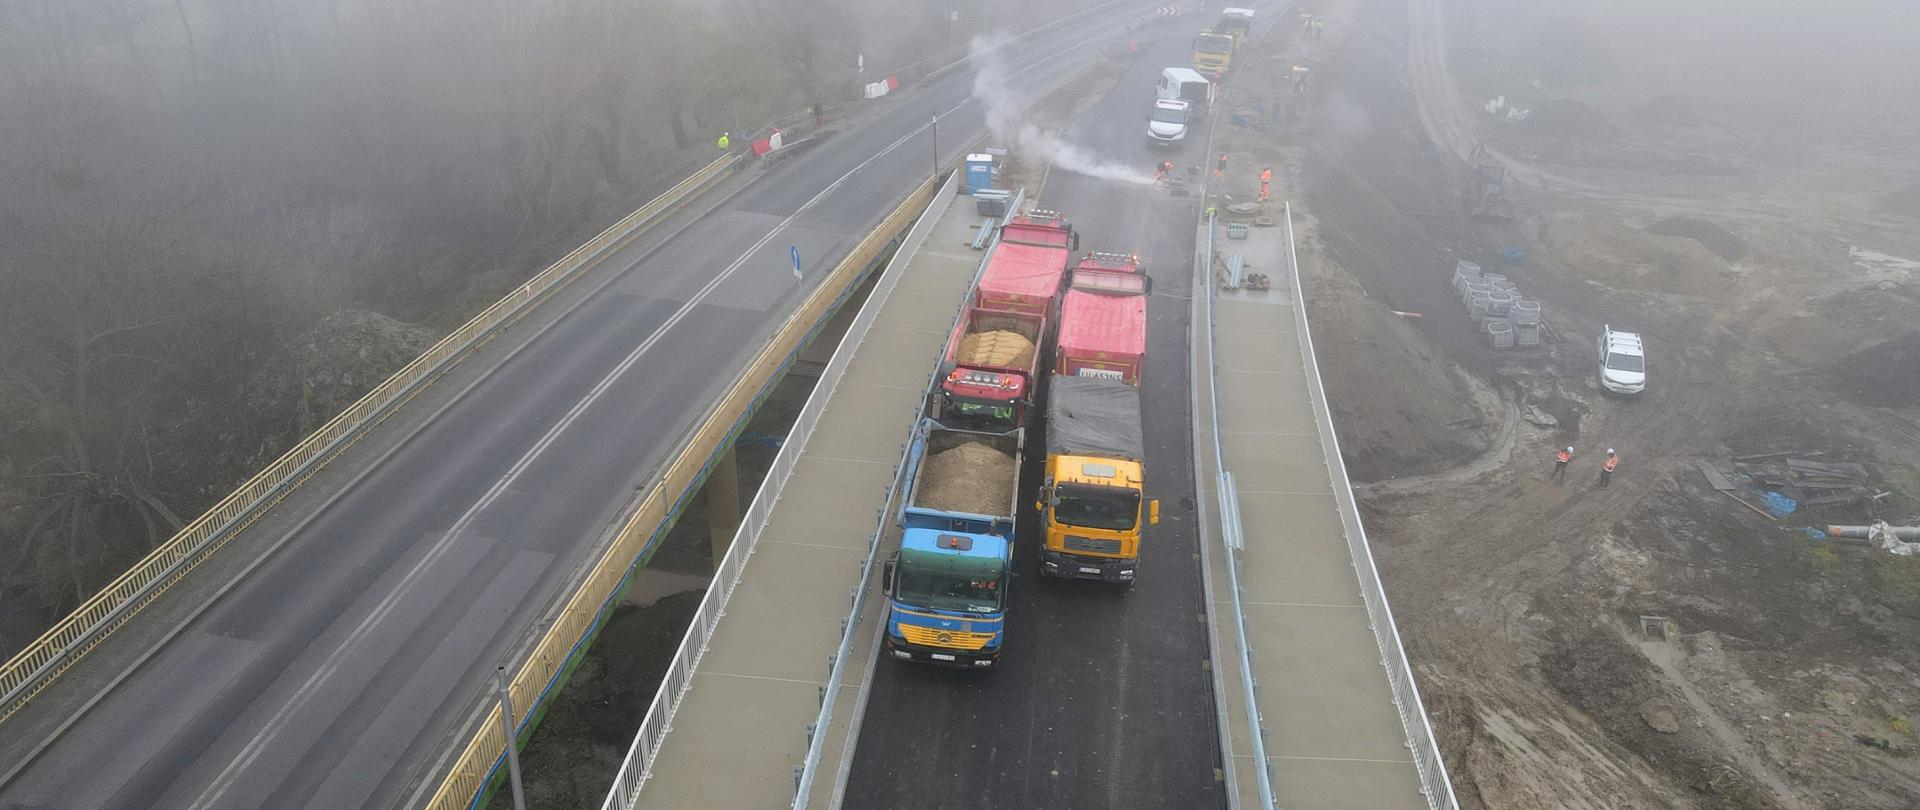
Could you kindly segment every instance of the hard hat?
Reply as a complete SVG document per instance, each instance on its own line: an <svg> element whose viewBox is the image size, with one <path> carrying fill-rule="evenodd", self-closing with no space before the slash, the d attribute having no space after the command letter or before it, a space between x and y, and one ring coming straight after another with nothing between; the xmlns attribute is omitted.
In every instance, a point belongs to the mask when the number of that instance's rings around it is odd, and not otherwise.
<svg viewBox="0 0 1920 810"><path fill-rule="evenodd" d="M1568 446L1565 451L1570 453L1574 451L1574 449L1572 446Z"/></svg>
<svg viewBox="0 0 1920 810"><path fill-rule="evenodd" d="M1608 455L1614 455L1616 451L1612 448L1610 448L1606 451Z"/></svg>

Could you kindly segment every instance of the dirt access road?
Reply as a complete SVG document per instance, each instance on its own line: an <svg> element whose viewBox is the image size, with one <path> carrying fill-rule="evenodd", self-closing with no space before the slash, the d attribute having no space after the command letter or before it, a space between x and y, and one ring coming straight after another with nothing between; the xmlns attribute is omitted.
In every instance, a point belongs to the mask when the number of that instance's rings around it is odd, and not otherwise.
<svg viewBox="0 0 1920 810"><path fill-rule="evenodd" d="M1920 704L1920 562L1815 540L1802 529L1867 520L1867 506L1768 519L1710 488L1694 463L1730 468L1732 456L1783 451L1867 464L1887 520L1920 523L1920 428L1909 405L1920 390L1919 266L1920 166L1909 134L1920 121L1920 99L1903 90L1920 72L1908 42L1916 13L1858 3L1811 10L1772 0L1714 9L1634 0L1604 4L1499 0L1319 0L1305 9L1328 21L1319 40L1292 24L1261 43L1228 87L1228 104L1246 124L1222 129L1222 143L1247 173L1227 195L1250 199L1258 166L1272 162L1300 219L1302 271L1335 410L1386 582L1464 807L1912 808L1920 805L1920 761L1911 720ZM1503 269L1545 308L1554 339L1538 349L1493 351L1449 286L1457 259ZM1652 387L1634 401L1599 396L1591 343L1604 322L1647 335ZM1510 174L1511 221L1472 220L1461 205L1466 157L1481 143ZM1547 481L1553 449L1571 444L1579 451L1567 482ZM1598 459L1611 446L1625 461L1611 488L1596 487ZM1643 636L1641 616L1666 617L1668 640ZM1306 93L1291 92L1293 65L1310 68Z"/></svg>

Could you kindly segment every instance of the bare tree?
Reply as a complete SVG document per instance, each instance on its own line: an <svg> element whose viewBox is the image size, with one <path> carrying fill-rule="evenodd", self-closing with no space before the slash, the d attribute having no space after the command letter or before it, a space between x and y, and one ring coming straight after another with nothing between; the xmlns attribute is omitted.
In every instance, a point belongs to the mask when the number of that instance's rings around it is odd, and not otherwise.
<svg viewBox="0 0 1920 810"><path fill-rule="evenodd" d="M845 0L820 0L804 3L787 0L737 0L736 22L748 46L757 48L776 65L785 70L805 97L811 99L819 97L824 89L823 62L847 53L852 20Z"/></svg>

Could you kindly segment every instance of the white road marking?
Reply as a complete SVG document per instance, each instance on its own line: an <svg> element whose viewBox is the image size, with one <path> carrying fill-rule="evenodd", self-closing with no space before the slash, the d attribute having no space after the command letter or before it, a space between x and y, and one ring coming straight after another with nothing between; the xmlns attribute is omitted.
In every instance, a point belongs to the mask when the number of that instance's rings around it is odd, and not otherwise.
<svg viewBox="0 0 1920 810"><path fill-rule="evenodd" d="M773 238L855 174L933 126L933 121L915 128L840 176L763 236L698 291L606 376L532 447L479 501L469 508L455 524L336 648L239 753L191 806L191 810L210 808L231 788L237 778L286 727L292 718L342 665L346 652L389 615L401 597L428 566L437 560L478 514L493 503L578 417L635 364L637 360ZM971 95L939 115L945 118L977 100ZM1025 69L1000 80L999 85L1025 73Z"/></svg>

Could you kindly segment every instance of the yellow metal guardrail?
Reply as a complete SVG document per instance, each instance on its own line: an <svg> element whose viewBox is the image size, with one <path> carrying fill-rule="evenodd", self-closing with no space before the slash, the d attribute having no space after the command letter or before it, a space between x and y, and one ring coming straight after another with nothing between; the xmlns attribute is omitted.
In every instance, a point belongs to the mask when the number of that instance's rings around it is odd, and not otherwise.
<svg viewBox="0 0 1920 810"><path fill-rule="evenodd" d="M160 546L0 667L0 721L7 719L91 649L365 433L504 326L512 323L548 294L566 285L609 250L641 234L664 214L726 176L740 159L729 156L717 159L554 263L450 334L320 428Z"/></svg>
<svg viewBox="0 0 1920 810"><path fill-rule="evenodd" d="M512 679L509 689L522 734L539 705L600 619L654 536L662 531L679 500L703 478L726 440L747 416L755 401L799 350L807 337L851 291L862 270L876 259L896 235L907 229L931 199L937 182L930 178L915 190L846 256L772 337L681 449L651 488ZM497 704L484 716L426 807L435 810L467 809L481 796L503 760L506 741Z"/></svg>

